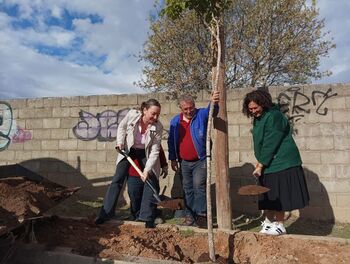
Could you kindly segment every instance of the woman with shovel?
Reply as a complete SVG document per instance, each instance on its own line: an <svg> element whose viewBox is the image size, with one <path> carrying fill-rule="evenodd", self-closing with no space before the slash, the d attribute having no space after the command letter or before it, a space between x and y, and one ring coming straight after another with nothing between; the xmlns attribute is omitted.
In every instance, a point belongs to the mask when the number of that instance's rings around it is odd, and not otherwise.
<svg viewBox="0 0 350 264"><path fill-rule="evenodd" d="M123 151L128 157L142 161L143 169L141 179L145 182L147 178L151 184L159 191L159 185L158 178L160 174L160 169L159 154L163 127L158 119L160 114L161 108L160 103L154 99L150 99L142 104L139 110L131 109L119 124L117 133L116 148ZM115 213L115 209L120 192L128 175L130 164L125 155L118 155L116 170L111 183L104 198L103 205L98 216L95 221L96 224L101 224L113 217ZM139 220L145 222L146 227L154 227L154 222L156 211L156 205L151 188L147 185L144 189L143 198L143 204L140 209Z"/></svg>
<svg viewBox="0 0 350 264"><path fill-rule="evenodd" d="M272 103L271 95L267 92L262 90L257 90L247 94L244 99L242 113L253 119L253 131L252 129L254 148L254 152L257 162L253 175L258 177L261 185L270 189L268 192L260 196L259 201L259 209L264 211L266 217L262 225L261 233L272 235L278 235L285 234L286 230L283 224L285 212L303 208L308 205L309 199L309 195L303 170L301 166L302 163L298 148L292 136L292 129L285 115L280 111L278 106Z"/></svg>

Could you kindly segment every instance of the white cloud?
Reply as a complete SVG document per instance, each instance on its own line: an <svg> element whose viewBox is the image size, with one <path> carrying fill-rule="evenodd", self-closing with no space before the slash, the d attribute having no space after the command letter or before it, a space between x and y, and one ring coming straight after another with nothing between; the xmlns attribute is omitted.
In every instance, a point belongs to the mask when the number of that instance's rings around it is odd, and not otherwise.
<svg viewBox="0 0 350 264"><path fill-rule="evenodd" d="M154 0L1 0L0 6L6 4L17 4L18 17L9 16L0 10L0 99L24 97L63 96L120 93L139 93L144 92L132 84L141 77L141 65L133 55L137 55L142 49L142 45L146 39L149 26L147 19L153 8ZM350 10L350 2L346 0L331 1L327 0L317 0L321 16L326 18L326 29L330 31L338 48L330 52L330 57L321 60L321 70L332 70L334 74L319 82L350 82L349 67L350 63L349 38L350 18L348 14ZM69 15L76 17L73 21L69 21ZM51 24L47 22L51 19ZM21 21L17 19L27 19Z"/></svg>
<svg viewBox="0 0 350 264"><path fill-rule="evenodd" d="M142 45L146 38L148 27L147 17L152 7L153 1L119 0L82 1L78 0L61 1L57 0L4 0L5 3L18 4L20 16L35 24L35 26L27 27L14 27L10 24L17 18L10 17L0 12L0 98L4 99L8 98L58 96L144 92L132 84L140 78L141 66L132 55L141 51ZM64 10L82 17L74 20L72 25L73 29L64 29L58 25L49 26L46 22L49 15L57 19L64 20ZM67 56L44 54L39 45L50 47L70 49ZM102 55L105 61L101 60L96 66L91 63L83 63L86 58L82 55L92 56L91 60L98 60ZM90 18L82 15L93 15L101 19L102 23L93 23Z"/></svg>

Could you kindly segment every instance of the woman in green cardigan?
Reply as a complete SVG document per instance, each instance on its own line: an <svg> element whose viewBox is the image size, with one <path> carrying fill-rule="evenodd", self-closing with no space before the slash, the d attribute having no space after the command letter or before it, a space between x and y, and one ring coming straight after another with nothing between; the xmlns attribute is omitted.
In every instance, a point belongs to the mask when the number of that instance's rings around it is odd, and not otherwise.
<svg viewBox="0 0 350 264"><path fill-rule="evenodd" d="M278 106L272 103L271 95L267 92L262 90L257 90L247 94L244 99L242 112L248 117L253 119L253 133L254 152L257 162L253 175L259 178L259 182L263 186L267 187L271 190L259 197L259 209L264 211L266 217L262 225L261 233L273 235L278 235L285 234L286 230L283 224L284 220L285 212L303 208L308 205L309 199L309 195L303 170L301 165L302 163L298 149L292 135L292 129L285 115L280 111Z"/></svg>

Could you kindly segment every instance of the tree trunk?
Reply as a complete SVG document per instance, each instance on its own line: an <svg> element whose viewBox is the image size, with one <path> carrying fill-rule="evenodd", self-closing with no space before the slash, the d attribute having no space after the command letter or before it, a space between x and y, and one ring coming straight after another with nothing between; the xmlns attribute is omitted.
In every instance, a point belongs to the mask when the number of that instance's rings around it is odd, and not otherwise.
<svg viewBox="0 0 350 264"><path fill-rule="evenodd" d="M218 227L222 229L232 229L232 218L230 192L230 183L228 163L229 163L228 144L228 126L226 104L225 70L225 41L224 24L222 20L219 26L219 35L220 41L214 41L214 45L220 44L221 48L221 55L218 81L217 85L217 89L220 93L219 111L218 115L214 120L214 128L216 129L215 138L215 151L216 165L215 169L216 175L216 197L217 217ZM217 60L218 52L213 52L213 75L216 75L217 71Z"/></svg>

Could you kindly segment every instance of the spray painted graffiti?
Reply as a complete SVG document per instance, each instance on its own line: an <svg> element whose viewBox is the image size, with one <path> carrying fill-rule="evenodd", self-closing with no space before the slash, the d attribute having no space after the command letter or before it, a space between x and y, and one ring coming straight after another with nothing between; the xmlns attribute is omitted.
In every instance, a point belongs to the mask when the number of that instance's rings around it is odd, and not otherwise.
<svg viewBox="0 0 350 264"><path fill-rule="evenodd" d="M6 149L11 142L10 133L11 133L13 117L13 114L11 106L6 102L2 101L0 101L0 151Z"/></svg>
<svg viewBox="0 0 350 264"><path fill-rule="evenodd" d="M311 110L309 106L311 102L313 106L317 106L316 113L320 115L327 115L328 111L328 107L324 107L325 102L332 97L337 96L337 92L332 94L332 90L330 87L326 92L320 91L312 91L311 96L311 100L308 96L301 92L301 87L292 87L280 93L277 99L282 111L287 115L292 122L297 122L306 115L304 114L310 114ZM316 100L319 98L321 100Z"/></svg>
<svg viewBox="0 0 350 264"><path fill-rule="evenodd" d="M24 130L17 125L15 120L13 118L13 112L11 106L7 102L1 101L0 102L0 151L2 151L6 149L10 144L11 143L22 143L28 140L32 140L32 135L30 131L28 131Z"/></svg>
<svg viewBox="0 0 350 264"><path fill-rule="evenodd" d="M12 137L12 143L22 143L26 141L28 141L32 139L32 135L30 131L28 131L24 130L17 125L17 129L15 131L14 135Z"/></svg>
<svg viewBox="0 0 350 264"><path fill-rule="evenodd" d="M110 110L103 111L102 113L98 113L94 115L88 112L82 110L78 113L81 120L73 127L73 133L77 138L85 141L89 141L97 139L99 141L114 141L116 138L118 125L128 112L130 108L120 109L117 113L116 111Z"/></svg>

